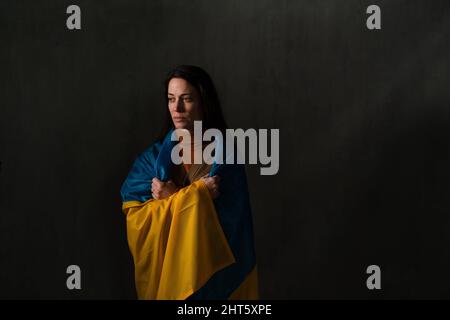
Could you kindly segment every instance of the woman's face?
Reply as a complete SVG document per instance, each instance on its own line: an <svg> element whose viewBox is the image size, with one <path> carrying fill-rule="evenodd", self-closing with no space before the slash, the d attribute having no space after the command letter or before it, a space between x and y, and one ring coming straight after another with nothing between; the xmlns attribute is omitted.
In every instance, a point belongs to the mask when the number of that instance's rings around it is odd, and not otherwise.
<svg viewBox="0 0 450 320"><path fill-rule="evenodd" d="M200 103L200 97L195 87L185 80L181 78L173 78L169 81L168 88L168 106L172 120L176 129L189 129L192 133L194 126L194 121L202 120L202 113Z"/></svg>

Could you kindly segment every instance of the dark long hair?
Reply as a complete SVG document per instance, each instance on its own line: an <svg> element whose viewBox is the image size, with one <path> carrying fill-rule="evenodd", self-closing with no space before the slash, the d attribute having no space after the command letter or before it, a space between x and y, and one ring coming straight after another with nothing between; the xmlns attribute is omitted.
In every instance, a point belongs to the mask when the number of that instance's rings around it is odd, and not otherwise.
<svg viewBox="0 0 450 320"><path fill-rule="evenodd" d="M203 119L202 126L203 130L214 128L219 129L224 134L227 127L223 114L219 98L216 89L212 80L208 73L200 67L189 65L181 65L176 67L168 73L164 84L165 88L164 96L165 106L165 121L159 139L161 142L174 125L168 108L168 84L172 78L182 78L196 88L200 96L200 105L202 109Z"/></svg>

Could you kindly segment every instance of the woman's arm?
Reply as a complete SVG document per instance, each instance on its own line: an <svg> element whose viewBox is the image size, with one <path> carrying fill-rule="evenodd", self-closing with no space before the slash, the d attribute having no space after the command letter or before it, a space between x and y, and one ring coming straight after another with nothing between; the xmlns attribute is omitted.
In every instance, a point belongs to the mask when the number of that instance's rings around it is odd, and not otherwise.
<svg viewBox="0 0 450 320"><path fill-rule="evenodd" d="M153 198L157 200L165 199L181 189L171 180L164 182L155 177L152 179L151 192ZM220 177L216 175L212 177L205 176L201 178L205 184L209 191L212 198L214 199L219 196L219 191Z"/></svg>

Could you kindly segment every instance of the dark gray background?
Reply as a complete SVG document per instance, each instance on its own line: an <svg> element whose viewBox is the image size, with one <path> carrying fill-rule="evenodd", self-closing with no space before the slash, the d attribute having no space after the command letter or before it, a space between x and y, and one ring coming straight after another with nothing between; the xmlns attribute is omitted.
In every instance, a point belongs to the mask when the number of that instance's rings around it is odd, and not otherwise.
<svg viewBox="0 0 450 320"><path fill-rule="evenodd" d="M164 106L162 80L169 69L178 64L196 64L206 69L216 82L227 120L232 128L279 128L281 136L280 170L277 176L259 176L259 167L248 166L262 298L450 298L450 234L449 103L450 5L448 1L233 0L147 1L143 0L75 1L0 1L0 162L0 298L135 298L132 261L127 245L119 189L135 157L154 140L161 127ZM377 263L382 269L382 291L369 291L366 287L366 266ZM82 291L66 290L66 266L77 263L82 269ZM82 7L82 31L66 30L66 7L72 3ZM376 3L382 8L382 31L369 31L366 27L366 7Z"/></svg>

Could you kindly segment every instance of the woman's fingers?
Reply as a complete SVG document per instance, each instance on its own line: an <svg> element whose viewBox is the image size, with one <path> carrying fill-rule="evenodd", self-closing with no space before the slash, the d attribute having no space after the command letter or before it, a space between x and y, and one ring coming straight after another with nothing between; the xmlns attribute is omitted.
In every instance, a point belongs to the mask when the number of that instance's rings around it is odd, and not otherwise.
<svg viewBox="0 0 450 320"><path fill-rule="evenodd" d="M162 199L167 197L178 191L178 187L177 186L172 180L168 180L167 182L160 181L159 179L155 178L152 179L151 189L151 193L153 198L156 199Z"/></svg>
<svg viewBox="0 0 450 320"><path fill-rule="evenodd" d="M211 177L207 176L202 178L204 181L213 199L217 198L219 194L219 187L220 177L217 175Z"/></svg>
<svg viewBox="0 0 450 320"><path fill-rule="evenodd" d="M215 175L211 177L210 177L207 175L203 177L203 179L211 183L216 184L220 183L220 176L216 175Z"/></svg>
<svg viewBox="0 0 450 320"><path fill-rule="evenodd" d="M220 181L220 176L215 175L215 176L212 177L213 181L212 179L212 189L217 190L219 189Z"/></svg>
<svg viewBox="0 0 450 320"><path fill-rule="evenodd" d="M161 190L161 185L160 185L156 183L152 183L152 190L153 192Z"/></svg>
<svg viewBox="0 0 450 320"><path fill-rule="evenodd" d="M152 197L155 199L159 199L159 194L161 190L162 186L162 182L158 179L156 177L152 179L151 189Z"/></svg>
<svg viewBox="0 0 450 320"><path fill-rule="evenodd" d="M160 179L154 178L152 180L152 190L160 191L164 186L165 184L165 182L158 180Z"/></svg>

